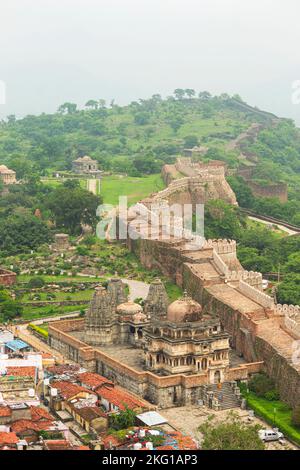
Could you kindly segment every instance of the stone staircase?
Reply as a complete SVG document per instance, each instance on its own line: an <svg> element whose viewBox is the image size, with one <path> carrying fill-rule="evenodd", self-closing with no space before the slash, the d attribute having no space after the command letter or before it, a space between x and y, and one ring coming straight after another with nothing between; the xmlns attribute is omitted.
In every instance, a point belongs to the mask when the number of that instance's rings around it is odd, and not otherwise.
<svg viewBox="0 0 300 470"><path fill-rule="evenodd" d="M234 408L239 408L240 406L240 401L234 393L230 383L223 383L222 385L222 389L220 390L219 391L216 384L208 385L206 388L206 392L213 392L215 398L218 398L221 393L222 395L222 401L219 401L221 411L222 410L224 410Z"/></svg>

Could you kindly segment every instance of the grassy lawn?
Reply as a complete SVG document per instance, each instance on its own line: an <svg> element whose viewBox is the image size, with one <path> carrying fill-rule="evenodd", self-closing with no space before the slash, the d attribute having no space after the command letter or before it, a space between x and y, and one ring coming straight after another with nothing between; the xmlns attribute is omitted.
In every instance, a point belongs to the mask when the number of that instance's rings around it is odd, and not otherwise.
<svg viewBox="0 0 300 470"><path fill-rule="evenodd" d="M82 310L87 308L87 305L80 305L76 306L72 306L52 307L35 307L35 308L28 306L24 306L23 310L22 319L30 321L53 316L60 316L60 315Z"/></svg>
<svg viewBox="0 0 300 470"><path fill-rule="evenodd" d="M92 289L83 291L75 292L58 292L52 293L56 296L51 300L54 301L58 301L57 302L70 300L74 301L89 300L91 299L94 292L94 291L95 290ZM49 301L47 298L48 293L44 292L37 292L40 296L40 300L37 302L42 301ZM30 300L30 293L25 293L21 300L23 302L33 302L33 300Z"/></svg>
<svg viewBox="0 0 300 470"><path fill-rule="evenodd" d="M115 205L117 205L119 196L128 196L128 203L133 204L144 198L154 192L164 189L165 186L160 174L156 174L143 177L133 177L118 175L104 177L101 182L101 193L104 203Z"/></svg>
<svg viewBox="0 0 300 470"><path fill-rule="evenodd" d="M20 283L28 283L31 279L35 277L42 278L45 282L45 283L68 282L73 283L71 282L86 283L91 283L99 281L100 282L102 278L94 277L71 276L63 275L56 276L54 275L33 275L27 274L25 275L21 275L17 276L17 282Z"/></svg>
<svg viewBox="0 0 300 470"><path fill-rule="evenodd" d="M183 296L183 292L181 288L175 284L172 283L168 281L165 282L165 286L170 302L172 302Z"/></svg>
<svg viewBox="0 0 300 470"><path fill-rule="evenodd" d="M257 415L261 417L273 427L278 427L285 437L289 438L294 442L300 445L300 429L293 426L291 421L292 411L287 404L281 401L270 401L263 398L259 397L254 393L250 391L247 394L246 387L242 383L240 387L241 388L242 396L246 398L248 406L254 410Z"/></svg>

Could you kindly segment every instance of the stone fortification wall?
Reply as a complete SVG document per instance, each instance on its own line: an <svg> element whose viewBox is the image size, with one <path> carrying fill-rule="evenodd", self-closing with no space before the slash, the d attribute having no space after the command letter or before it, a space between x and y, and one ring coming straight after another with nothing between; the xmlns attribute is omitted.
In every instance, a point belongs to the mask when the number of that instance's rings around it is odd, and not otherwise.
<svg viewBox="0 0 300 470"><path fill-rule="evenodd" d="M89 370L100 374L152 403L157 404L162 408L168 408L177 405L181 405L196 404L203 394L203 386L208 383L208 375L204 373L200 375L187 375L181 374L166 376L159 376L148 371L139 371L130 367L125 363L111 357L100 349L91 347L71 336L73 331L76 331L84 325L80 319L78 325L72 324L69 325L72 331L65 331L69 326L64 322L56 322L49 326L49 341L52 347L58 350L68 358L76 361ZM262 362L257 362L226 370L226 380L245 379L251 374L260 371L262 367Z"/></svg>
<svg viewBox="0 0 300 470"><path fill-rule="evenodd" d="M166 200L171 204L175 203L184 204L203 204L213 199L220 199L230 204L237 205L237 201L234 193L225 178L225 171L226 165L222 162L211 162L207 164L197 163L192 163L190 159L183 158L179 158L175 165L165 165L162 170L162 176L168 187L151 197L152 201Z"/></svg>

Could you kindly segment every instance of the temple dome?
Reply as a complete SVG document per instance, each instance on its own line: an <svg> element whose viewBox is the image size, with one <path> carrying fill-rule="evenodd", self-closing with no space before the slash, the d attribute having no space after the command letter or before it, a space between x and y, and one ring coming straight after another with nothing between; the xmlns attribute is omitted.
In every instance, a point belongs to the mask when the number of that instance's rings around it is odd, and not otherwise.
<svg viewBox="0 0 300 470"><path fill-rule="evenodd" d="M143 310L141 306L138 304L131 301L129 301L118 305L117 310L118 314L125 315L133 315L137 314L142 313Z"/></svg>
<svg viewBox="0 0 300 470"><path fill-rule="evenodd" d="M132 318L133 322L136 323L143 323L147 321L147 317L143 312L139 312L139 313L134 314Z"/></svg>
<svg viewBox="0 0 300 470"><path fill-rule="evenodd" d="M167 310L167 320L174 322L188 322L199 321L201 318L202 306L191 298L186 295L182 298L177 300L170 304Z"/></svg>

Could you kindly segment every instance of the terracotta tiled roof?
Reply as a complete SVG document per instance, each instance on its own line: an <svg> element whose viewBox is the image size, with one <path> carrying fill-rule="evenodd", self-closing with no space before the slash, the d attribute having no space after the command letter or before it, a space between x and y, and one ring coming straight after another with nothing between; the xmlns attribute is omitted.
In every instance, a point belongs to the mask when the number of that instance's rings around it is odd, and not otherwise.
<svg viewBox="0 0 300 470"><path fill-rule="evenodd" d="M51 421L43 421L35 422L31 420L22 419L17 421L13 422L11 426L12 431L18 434L22 433L28 430L32 430L36 432L47 430L52 426L53 422Z"/></svg>
<svg viewBox="0 0 300 470"><path fill-rule="evenodd" d="M0 417L10 417L12 413L10 408L5 406L0 406Z"/></svg>
<svg viewBox="0 0 300 470"><path fill-rule="evenodd" d="M36 369L37 368L29 366L26 366L22 367L7 367L7 374L5 374L9 376L22 377L35 377Z"/></svg>
<svg viewBox="0 0 300 470"><path fill-rule="evenodd" d="M71 382L65 381L53 381L55 382L51 382L51 387L56 388L57 388L62 397L67 400L75 396L81 392L84 392L95 395L95 393L90 390L79 385Z"/></svg>
<svg viewBox="0 0 300 470"><path fill-rule="evenodd" d="M46 450L72 450L72 446L71 445L68 441L64 440L46 440L45 442L45 446Z"/></svg>
<svg viewBox="0 0 300 470"><path fill-rule="evenodd" d="M122 444L116 436L111 435L107 435L107 436L103 438L103 444L105 449L109 449L111 447L109 446L116 447L117 447L121 445Z"/></svg>
<svg viewBox="0 0 300 470"><path fill-rule="evenodd" d="M75 446L71 449L73 450L80 451L87 451L92 450L87 446Z"/></svg>
<svg viewBox="0 0 300 470"><path fill-rule="evenodd" d="M19 440L19 439L15 433L16 432L7 432L9 433L4 432L0 432L0 446L7 445L15 445Z"/></svg>
<svg viewBox="0 0 300 470"><path fill-rule="evenodd" d="M47 370L50 373L56 375L61 375L67 373L74 373L79 371L80 367L79 365L67 364L60 364L62 365L52 366L48 367Z"/></svg>
<svg viewBox="0 0 300 470"><path fill-rule="evenodd" d="M90 422L97 418L102 417L106 418L107 416L100 408L94 407L85 407L81 408L74 408L77 414L82 417L85 421Z"/></svg>
<svg viewBox="0 0 300 470"><path fill-rule="evenodd" d="M106 399L110 403L116 406L123 411L127 407L131 409L141 408L145 408L145 403L140 400L132 395L128 393L124 390L116 387L103 386L97 390L97 394L102 398Z"/></svg>
<svg viewBox="0 0 300 470"><path fill-rule="evenodd" d="M34 422L42 420L53 421L54 419L54 417L49 414L48 411L42 408L33 406L31 408L31 418Z"/></svg>
<svg viewBox="0 0 300 470"><path fill-rule="evenodd" d="M104 377L98 374L89 372L85 372L78 375L78 379L82 385L90 386L93 390L104 384L109 384L114 385L111 381Z"/></svg>

